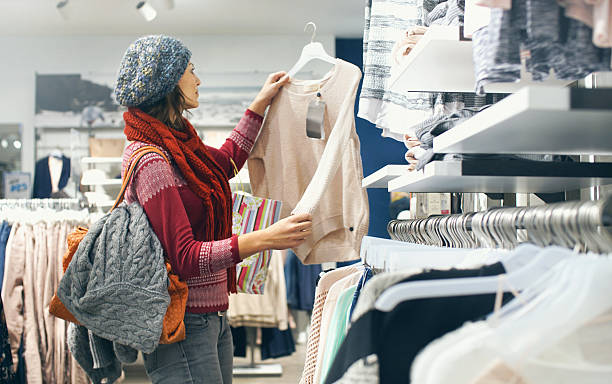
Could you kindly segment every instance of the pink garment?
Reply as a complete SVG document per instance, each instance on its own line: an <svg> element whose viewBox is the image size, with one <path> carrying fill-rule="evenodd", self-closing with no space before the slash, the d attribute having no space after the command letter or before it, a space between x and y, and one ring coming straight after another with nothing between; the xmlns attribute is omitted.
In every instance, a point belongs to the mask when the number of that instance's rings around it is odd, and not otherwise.
<svg viewBox="0 0 612 384"><path fill-rule="evenodd" d="M47 336L46 319L50 315L48 311L48 302L45 307L45 300L46 292L45 292L47 272L49 271L48 265L47 230L45 222L39 222L32 226L34 241L34 257L33 261L35 273L35 279L32 285L34 288L34 297L35 313L37 324L36 334L38 341L38 350L41 362L41 367L42 381L46 383L51 380L51 371L52 361L47 358L52 358L49 352L50 340Z"/></svg>
<svg viewBox="0 0 612 384"><path fill-rule="evenodd" d="M475 0L475 4L479 6L483 6L491 8L501 8L507 10L511 9L512 4L512 0Z"/></svg>
<svg viewBox="0 0 612 384"><path fill-rule="evenodd" d="M359 270L345 277L333 284L328 292L323 308L321 320L321 326L319 340L319 346L315 366L314 383L320 383L323 365L325 348L329 328L337 302L337 301L344 290L358 283L363 274L363 270Z"/></svg>
<svg viewBox="0 0 612 384"><path fill-rule="evenodd" d="M54 340L53 344L54 368L54 376L57 383L65 383L69 376L68 353L66 346L66 341L67 323L63 320L58 318L54 318L53 329ZM62 263L62 259L67 247L66 238L68 233L72 232L74 228L66 222L63 222L59 225L57 242L55 245L55 253L58 257L52 258L54 265L54 277L53 284L54 290L58 285L63 272ZM49 269L53 266L50 264Z"/></svg>
<svg viewBox="0 0 612 384"><path fill-rule="evenodd" d="M593 5L593 42L596 46L604 48L608 47L612 47L612 6L611 4L612 0L601 0Z"/></svg>
<svg viewBox="0 0 612 384"><path fill-rule="evenodd" d="M315 301L311 317L311 321L306 350L306 355L305 362L300 384L311 384L315 383L314 378L319 346L321 326L324 304L328 293L333 284L341 279L360 270L355 265L350 265L345 267L336 269L326 273L321 277L315 291Z"/></svg>
<svg viewBox="0 0 612 384"><path fill-rule="evenodd" d="M18 351L22 338L24 350L23 356L26 363L26 376L28 384L35 383L61 383L86 384L90 382L85 373L71 356L66 344L67 323L50 315L48 311L48 304L58 285L62 274L62 258L67 246L66 235L74 230L74 226L66 222L58 222L50 223L40 222L35 224L14 223L7 243L5 261L5 276L2 289L2 295L14 367L18 364Z"/></svg>
<svg viewBox="0 0 612 384"><path fill-rule="evenodd" d="M25 235L25 261L24 290L24 331L23 335L24 351L24 358L26 362L26 376L28 384L42 384L43 380L42 375L41 347L39 343L40 338L38 322L39 315L37 305L38 299L37 299L39 288L37 278L38 265L36 260L38 251L35 244L33 227L29 224L23 225Z"/></svg>

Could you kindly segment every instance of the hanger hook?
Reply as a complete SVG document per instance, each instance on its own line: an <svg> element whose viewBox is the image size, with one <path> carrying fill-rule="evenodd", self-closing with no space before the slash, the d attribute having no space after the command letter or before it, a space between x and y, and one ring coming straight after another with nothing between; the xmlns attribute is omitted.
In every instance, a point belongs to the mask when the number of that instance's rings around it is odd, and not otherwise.
<svg viewBox="0 0 612 384"><path fill-rule="evenodd" d="M312 26L312 32L311 39L311 43L315 41L314 40L316 35L316 30L317 28L315 23L313 22L308 22L305 27L304 30L304 32L307 32L309 26Z"/></svg>

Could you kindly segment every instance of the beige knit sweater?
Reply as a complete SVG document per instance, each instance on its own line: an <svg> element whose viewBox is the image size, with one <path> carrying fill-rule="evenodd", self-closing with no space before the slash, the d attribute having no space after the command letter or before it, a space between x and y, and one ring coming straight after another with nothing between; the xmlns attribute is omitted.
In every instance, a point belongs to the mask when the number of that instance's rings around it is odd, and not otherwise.
<svg viewBox="0 0 612 384"><path fill-rule="evenodd" d="M322 80L312 81L294 80L282 89L275 98L267 114L258 139L251 153L248 163L251 184L254 195L283 201L282 216L306 212L313 214L313 236L294 251L304 264L352 260L359 258L360 243L368 228L369 214L367 192L360 186L363 175L360 153L360 142L355 130L354 113L354 104L361 73L356 66L338 59L335 66ZM306 136L306 119L309 103L316 98L316 92L321 92L321 98L326 104L324 129L326 139L313 139Z"/></svg>

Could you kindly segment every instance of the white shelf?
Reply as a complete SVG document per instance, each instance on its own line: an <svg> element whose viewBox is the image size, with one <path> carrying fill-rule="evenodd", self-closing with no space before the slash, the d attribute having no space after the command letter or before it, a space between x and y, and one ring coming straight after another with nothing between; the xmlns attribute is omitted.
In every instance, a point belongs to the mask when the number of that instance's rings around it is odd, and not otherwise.
<svg viewBox="0 0 612 384"><path fill-rule="evenodd" d="M409 165L388 165L368 176L362 180L362 188L387 188L389 181L394 179L407 173Z"/></svg>
<svg viewBox="0 0 612 384"><path fill-rule="evenodd" d="M612 90L601 90L543 87L527 87L506 98L434 139L434 151L440 153L556 154L612 154ZM593 105L602 109L588 108Z"/></svg>
<svg viewBox="0 0 612 384"><path fill-rule="evenodd" d="M84 157L80 160L84 164L104 164L117 163L121 164L124 158L120 157Z"/></svg>
<svg viewBox="0 0 612 384"><path fill-rule="evenodd" d="M122 180L120 179L104 179L106 180L101 180L86 182L81 182L82 185L87 186L118 186L122 185Z"/></svg>
<svg viewBox="0 0 612 384"><path fill-rule="evenodd" d="M93 204L98 207L104 207L104 208L113 206L115 202L114 200L110 200L106 201L92 201L89 203Z"/></svg>
<svg viewBox="0 0 612 384"><path fill-rule="evenodd" d="M436 161L427 164L422 171L415 171L390 181L388 187L389 192L401 191L406 192L473 192L496 193L546 193L580 189L605 184L612 184L612 164L601 163L593 164L531 162L531 166L518 163L512 165L513 161L505 160L490 161L490 167L482 167L482 161L456 161L452 162ZM517 171L515 175L510 175L511 171Z"/></svg>
<svg viewBox="0 0 612 384"><path fill-rule="evenodd" d="M475 80L471 41L463 41L459 39L459 26L431 26L404 61L401 66L392 76L389 83L391 91L398 93L409 91L455 92L475 92ZM568 82L553 80L540 83L523 80L517 83L498 83L485 86L486 92L499 93L512 93L529 84L549 84L564 85ZM525 78L530 75L526 74Z"/></svg>

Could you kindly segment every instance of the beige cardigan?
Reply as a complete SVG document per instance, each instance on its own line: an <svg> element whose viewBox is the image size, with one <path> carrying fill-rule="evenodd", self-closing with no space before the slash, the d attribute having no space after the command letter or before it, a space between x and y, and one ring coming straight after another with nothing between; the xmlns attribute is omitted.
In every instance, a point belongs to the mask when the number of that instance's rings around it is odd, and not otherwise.
<svg viewBox="0 0 612 384"><path fill-rule="evenodd" d="M294 251L304 264L352 260L359 258L360 243L368 228L369 214L367 192L360 186L363 175L360 153L360 142L355 130L354 113L354 102L361 74L356 66L338 59L335 66L323 80L305 81L294 80L280 91L270 107L258 139L251 153L248 164L251 184L254 195L283 201L283 218L292 213L307 212L313 214L313 236ZM322 94L321 100L326 103L325 122L324 126L326 139L313 139L306 136L306 118L309 103L316 98L317 90Z"/></svg>

